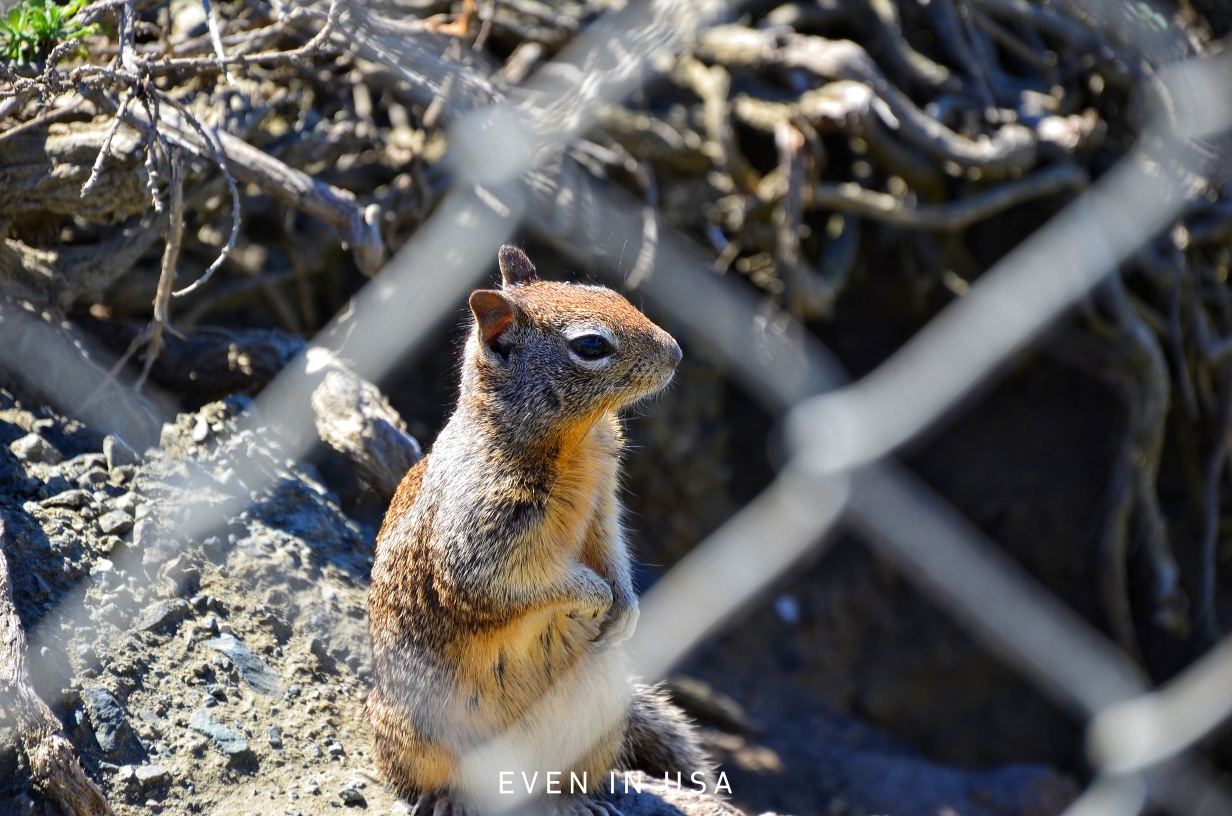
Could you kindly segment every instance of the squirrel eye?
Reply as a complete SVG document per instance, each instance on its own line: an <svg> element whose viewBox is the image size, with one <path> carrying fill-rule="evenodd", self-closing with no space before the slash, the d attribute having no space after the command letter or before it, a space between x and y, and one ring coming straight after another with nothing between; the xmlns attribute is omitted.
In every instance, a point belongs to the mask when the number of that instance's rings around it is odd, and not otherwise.
<svg viewBox="0 0 1232 816"><path fill-rule="evenodd" d="M607 339L600 335L594 334L589 334L572 339L569 343L570 349L581 358L593 360L607 356L613 352L612 346Z"/></svg>

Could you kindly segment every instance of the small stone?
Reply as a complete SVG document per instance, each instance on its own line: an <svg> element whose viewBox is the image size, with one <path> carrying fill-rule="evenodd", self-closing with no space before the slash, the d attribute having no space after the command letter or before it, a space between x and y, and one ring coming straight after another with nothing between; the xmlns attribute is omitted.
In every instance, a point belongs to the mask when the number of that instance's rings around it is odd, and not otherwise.
<svg viewBox="0 0 1232 816"><path fill-rule="evenodd" d="M181 599L173 601L160 601L145 608L133 622L133 628L139 631L152 631L172 623L176 623L187 614L187 603Z"/></svg>
<svg viewBox="0 0 1232 816"><path fill-rule="evenodd" d="M217 707L219 701L214 696L207 693L202 701L202 705L207 708Z"/></svg>
<svg viewBox="0 0 1232 816"><path fill-rule="evenodd" d="M92 617L97 619L115 622L122 618L123 612L115 603L109 602L100 608Z"/></svg>
<svg viewBox="0 0 1232 816"><path fill-rule="evenodd" d="M329 661L329 657L326 643L323 638L314 635L310 637L307 644L309 652L322 661Z"/></svg>
<svg viewBox="0 0 1232 816"><path fill-rule="evenodd" d="M135 775L138 783L144 788L159 785L170 781L170 774L167 768L161 765L149 765L136 767Z"/></svg>
<svg viewBox="0 0 1232 816"><path fill-rule="evenodd" d="M198 416L191 436L193 441L197 443L203 443L211 433L209 425L202 416Z"/></svg>
<svg viewBox="0 0 1232 816"><path fill-rule="evenodd" d="M83 490L79 489L66 490L43 500L39 503L44 507L80 508L88 504L91 498L90 494Z"/></svg>
<svg viewBox="0 0 1232 816"><path fill-rule="evenodd" d="M202 620L201 629L204 631L211 634L216 634L219 630L219 625L215 615L209 615Z"/></svg>
<svg viewBox="0 0 1232 816"><path fill-rule="evenodd" d="M117 509L132 514L135 510L138 503L138 497L136 493L130 491L116 498L114 505Z"/></svg>
<svg viewBox="0 0 1232 816"><path fill-rule="evenodd" d="M137 521L133 529L132 539L134 547L142 550L142 564L155 565L164 563L174 558L180 549L179 542L169 537L164 530L160 529L156 521L152 518L142 516L141 508L149 505L139 505L137 509Z"/></svg>
<svg viewBox="0 0 1232 816"><path fill-rule="evenodd" d="M349 786L343 788L339 793L339 798L346 804L360 804L365 802L363 794L354 787Z"/></svg>
<svg viewBox="0 0 1232 816"><path fill-rule="evenodd" d="M45 483L37 489L36 496L41 500L58 495L72 488L72 484L62 475L56 474L47 479Z"/></svg>
<svg viewBox="0 0 1232 816"><path fill-rule="evenodd" d="M264 662L260 657L241 641L232 635L225 632L206 644L211 648L227 656L235 665L243 679L257 693L267 696L278 696L281 692L281 684L279 678Z"/></svg>
<svg viewBox="0 0 1232 816"><path fill-rule="evenodd" d="M104 471L97 469L91 469L79 476L76 481L79 487L92 491L95 490L108 482L108 476Z"/></svg>
<svg viewBox="0 0 1232 816"><path fill-rule="evenodd" d="M133 765L122 765L114 776L114 780L117 785L124 786L134 785L138 784L138 779L136 769Z"/></svg>
<svg viewBox="0 0 1232 816"><path fill-rule="evenodd" d="M36 433L30 433L12 442L9 446L10 451L21 461L31 463L38 463L57 464L63 461L63 454L49 442Z"/></svg>
<svg viewBox="0 0 1232 816"><path fill-rule="evenodd" d="M281 728L277 724L269 726L265 733L270 746L274 748L279 748L283 747L283 737Z"/></svg>
<svg viewBox="0 0 1232 816"><path fill-rule="evenodd" d="M132 466L138 464L140 458L136 451L117 435L107 435L103 441L103 453L109 470L122 466Z"/></svg>
<svg viewBox="0 0 1232 816"><path fill-rule="evenodd" d="M98 522L100 528L104 534L118 536L126 533L133 529L134 523L133 517L123 510L116 509L101 516Z"/></svg>
<svg viewBox="0 0 1232 816"><path fill-rule="evenodd" d="M119 703L105 688L99 685L91 684L82 688L81 695L88 711L94 728L96 741L105 756L114 757L120 753L131 736L131 728Z"/></svg>
<svg viewBox="0 0 1232 816"><path fill-rule="evenodd" d="M314 782L308 782L304 787L304 793L311 795L319 795L320 791L318 784Z"/></svg>
<svg viewBox="0 0 1232 816"><path fill-rule="evenodd" d="M152 515L153 511L153 507L148 503L139 503L136 507L134 515L138 521L145 519Z"/></svg>
<svg viewBox="0 0 1232 816"><path fill-rule="evenodd" d="M252 752L248 743L241 733L223 725L212 715L202 710L196 710L190 717L189 728L209 738L214 747L231 761L241 760L252 757Z"/></svg>
<svg viewBox="0 0 1232 816"><path fill-rule="evenodd" d="M335 741L327 745L327 752L332 756L341 756L345 754L345 750L341 743Z"/></svg>
<svg viewBox="0 0 1232 816"><path fill-rule="evenodd" d="M97 561L90 569L90 574L93 575L112 571L114 567L113 563L110 559L102 558Z"/></svg>
<svg viewBox="0 0 1232 816"><path fill-rule="evenodd" d="M97 549L100 553L106 555L112 552L124 542L117 536L113 535L103 536L98 541Z"/></svg>

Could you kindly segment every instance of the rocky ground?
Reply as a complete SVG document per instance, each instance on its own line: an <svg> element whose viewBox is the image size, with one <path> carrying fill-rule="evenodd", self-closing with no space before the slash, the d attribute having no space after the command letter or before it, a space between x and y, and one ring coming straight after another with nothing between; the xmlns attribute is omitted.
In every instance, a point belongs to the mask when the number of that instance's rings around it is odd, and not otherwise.
<svg viewBox="0 0 1232 816"><path fill-rule="evenodd" d="M212 403L165 426L159 447L138 453L115 437L99 438L86 427L0 392L0 511L5 527L3 545L16 574L16 604L30 638L32 682L62 720L84 766L118 814L199 813L215 816L327 814L344 808L384 814L406 812L377 775L361 713L370 673L366 635L365 592L375 530L349 514L316 467L291 460L254 418L251 399L237 397ZM1075 782L1043 766L1021 764L976 773L927 761L904 745L808 699L781 700L799 712L792 725L760 722L733 699L695 677L678 676L672 683L673 696L702 723L708 745L733 785L732 804L754 814L773 807L785 813L926 815L946 806L963 815L1052 816L1077 792ZM14 802L14 813L54 816L56 808L32 790L11 719L0 731L0 799ZM691 814L723 812L723 806L664 791L663 798L636 797L622 805L628 813L672 813L672 800ZM750 651L748 667L720 645L695 661L694 674L705 678L722 659L736 678L765 660ZM782 624L793 614L781 598L767 609ZM757 612L744 628L758 632Z"/></svg>

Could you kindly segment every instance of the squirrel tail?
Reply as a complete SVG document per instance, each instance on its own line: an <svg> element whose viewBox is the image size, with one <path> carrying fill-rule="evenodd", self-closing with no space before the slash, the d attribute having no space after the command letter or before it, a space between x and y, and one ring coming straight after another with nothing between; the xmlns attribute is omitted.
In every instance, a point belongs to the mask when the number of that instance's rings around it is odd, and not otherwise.
<svg viewBox="0 0 1232 816"><path fill-rule="evenodd" d="M618 766L622 770L638 770L656 777L669 772L672 776L680 772L687 781L695 771L702 773L709 784L713 780L714 765L701 746L699 736L693 723L679 708L672 703L661 685L651 686L633 682L630 707L626 719L624 739Z"/></svg>

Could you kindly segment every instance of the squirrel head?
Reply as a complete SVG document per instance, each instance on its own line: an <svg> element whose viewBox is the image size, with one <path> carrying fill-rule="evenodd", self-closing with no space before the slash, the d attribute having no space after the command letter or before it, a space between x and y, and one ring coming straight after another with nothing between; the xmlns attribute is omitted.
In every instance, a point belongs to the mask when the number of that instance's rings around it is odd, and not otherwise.
<svg viewBox="0 0 1232 816"><path fill-rule="evenodd" d="M475 320L466 348L463 370L463 401L472 395L480 398L490 413L512 420L527 434L550 434L593 420L602 413L618 410L662 389L669 383L682 354L675 340L614 291L600 286L541 281L525 252L507 244L497 254L504 285L499 289L474 291L468 302Z"/></svg>

